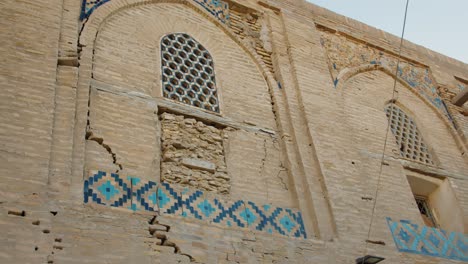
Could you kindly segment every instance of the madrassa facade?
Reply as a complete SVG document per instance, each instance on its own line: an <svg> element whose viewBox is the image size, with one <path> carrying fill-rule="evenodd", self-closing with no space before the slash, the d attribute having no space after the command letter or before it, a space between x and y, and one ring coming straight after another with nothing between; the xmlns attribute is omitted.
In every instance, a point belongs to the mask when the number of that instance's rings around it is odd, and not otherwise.
<svg viewBox="0 0 468 264"><path fill-rule="evenodd" d="M0 263L378 263L436 264L468 262L468 65L404 40L401 51L399 37L300 0L5 0L0 5L1 29L0 160Z"/></svg>

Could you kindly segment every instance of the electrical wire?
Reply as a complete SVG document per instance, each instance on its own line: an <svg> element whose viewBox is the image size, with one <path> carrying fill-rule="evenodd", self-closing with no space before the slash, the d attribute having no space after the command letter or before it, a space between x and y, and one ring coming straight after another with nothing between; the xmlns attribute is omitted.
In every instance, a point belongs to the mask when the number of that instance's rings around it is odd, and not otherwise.
<svg viewBox="0 0 468 264"><path fill-rule="evenodd" d="M367 245L369 240L374 218L378 195L383 167L384 162L385 158L385 153L387 145L387 141L390 128L390 122L388 122L386 132L382 155L378 177L377 185L374 197L374 201L372 211L371 218L367 235L366 246L366 254L367 252ZM396 100L395 98L397 81L402 50L403 44L406 25L409 0L407 0L406 3L402 32L400 40L399 50L396 67L393 87L391 103L390 110L390 115L389 120L391 120L393 115L394 104Z"/></svg>

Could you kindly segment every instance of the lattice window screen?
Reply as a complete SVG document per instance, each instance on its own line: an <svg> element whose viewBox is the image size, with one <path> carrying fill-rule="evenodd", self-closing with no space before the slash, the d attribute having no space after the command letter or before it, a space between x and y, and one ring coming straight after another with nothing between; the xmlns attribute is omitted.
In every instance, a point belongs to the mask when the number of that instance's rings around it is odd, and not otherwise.
<svg viewBox="0 0 468 264"><path fill-rule="evenodd" d="M219 104L214 69L213 60L209 52L199 43L189 35L181 33L177 33L167 35L162 39L161 45L162 80L164 97L172 99L183 103L215 112L219 112Z"/></svg>
<svg viewBox="0 0 468 264"><path fill-rule="evenodd" d="M432 156L429 152L428 148L423 139L413 119L409 116L395 104L389 104L385 109L386 114L388 119L389 119L391 130L396 139L397 143L400 147L400 153L402 157L427 164L432 165L434 164Z"/></svg>

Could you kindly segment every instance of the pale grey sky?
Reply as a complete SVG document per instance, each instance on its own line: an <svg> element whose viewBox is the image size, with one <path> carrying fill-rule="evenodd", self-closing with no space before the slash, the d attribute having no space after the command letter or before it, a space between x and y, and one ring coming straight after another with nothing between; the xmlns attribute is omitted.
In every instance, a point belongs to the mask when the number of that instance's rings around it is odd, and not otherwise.
<svg viewBox="0 0 468 264"><path fill-rule="evenodd" d="M405 39L466 63L468 63L468 0L410 0L405 35ZM406 0L306 0L310 2L335 12L352 18L391 33L400 37L402 28Z"/></svg>

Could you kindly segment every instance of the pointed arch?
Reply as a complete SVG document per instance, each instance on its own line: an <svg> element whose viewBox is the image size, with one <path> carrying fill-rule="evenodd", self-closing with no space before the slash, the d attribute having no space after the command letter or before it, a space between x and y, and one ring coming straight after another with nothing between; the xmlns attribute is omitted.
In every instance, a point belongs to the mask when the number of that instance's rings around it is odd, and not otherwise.
<svg viewBox="0 0 468 264"><path fill-rule="evenodd" d="M238 45L243 52L249 57L258 70L260 75L264 79L268 90L271 92L276 85L276 81L266 65L252 47L250 47L246 40L242 40L238 36L234 34L228 26L224 24L211 13L198 4L191 0L112 0L94 10L82 23L78 38L78 46L80 62L78 69L78 78L76 91L78 100L75 106L76 110L74 133L74 140L72 176L76 179L82 178L85 158L85 141L83 135L86 130L92 79L93 71L94 50L99 32L112 17L117 14L131 8L147 5L170 4L184 5L202 16L218 28Z"/></svg>
<svg viewBox="0 0 468 264"><path fill-rule="evenodd" d="M114 15L126 9L143 5L167 3L182 4L190 8L196 12L202 15L209 21L214 24L235 42L248 54L255 63L265 79L266 79L270 87L274 87L275 82L272 73L268 70L268 66L263 61L261 57L256 52L253 47L250 46L247 41L242 39L231 31L232 30L209 11L204 8L197 2L190 0L112 0L96 9L83 21L80 33L78 39L78 44L79 48L93 46L96 38L96 35L105 22Z"/></svg>
<svg viewBox="0 0 468 264"><path fill-rule="evenodd" d="M362 73L370 72L375 71L380 71L384 73L394 79L399 83L406 88L413 94L433 110L439 118L448 129L450 133L455 140L456 144L459 149L461 153L465 153L468 149L468 147L465 142L461 139L459 135L448 111L445 107L442 109L433 104L431 101L420 93L417 92L408 82L396 75L394 71L392 70L386 65L379 62L364 64L357 67L346 68L341 70L334 81L336 89L341 90L346 86L346 83L354 77ZM441 103L442 106L442 100Z"/></svg>
<svg viewBox="0 0 468 264"><path fill-rule="evenodd" d="M453 123L449 114L445 107L442 108L430 101L426 96L422 94L417 92L407 81L398 76L388 67L380 63L373 64L365 64L357 67L347 68L343 69L337 76L335 80L335 84L337 89L343 89L347 81L353 77L359 74L367 72L376 71L381 71L388 75L394 79L403 86L409 90L415 95L427 104L432 109L436 111L438 115L444 122L447 126L453 130ZM437 101L442 101L439 97Z"/></svg>

